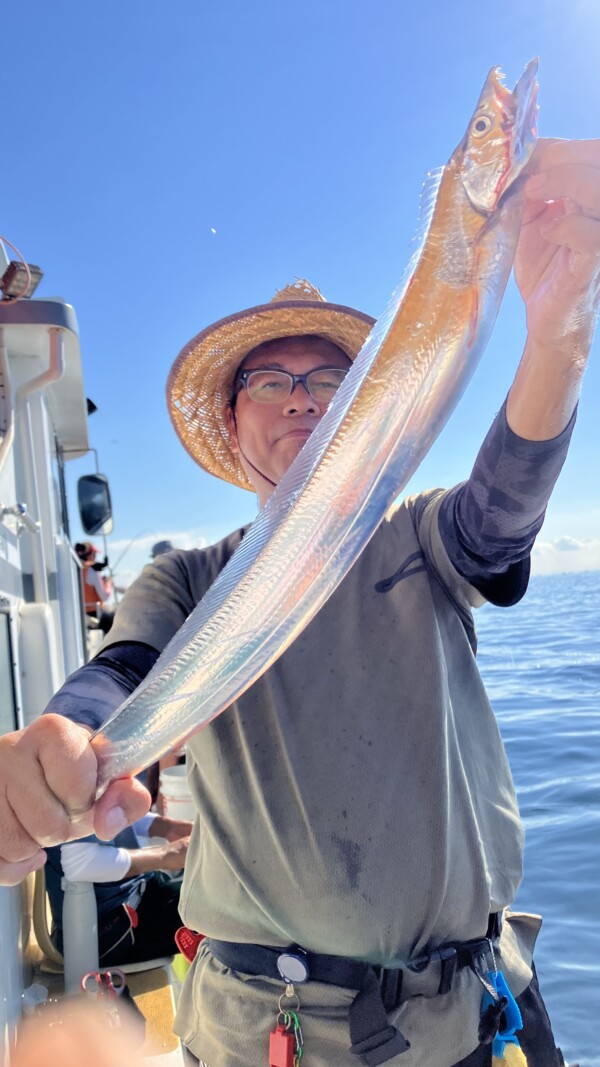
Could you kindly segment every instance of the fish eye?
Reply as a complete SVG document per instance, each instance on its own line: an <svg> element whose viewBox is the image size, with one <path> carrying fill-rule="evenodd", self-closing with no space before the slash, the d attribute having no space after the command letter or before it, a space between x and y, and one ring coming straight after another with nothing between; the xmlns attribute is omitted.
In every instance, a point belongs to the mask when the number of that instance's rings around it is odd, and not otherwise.
<svg viewBox="0 0 600 1067"><path fill-rule="evenodd" d="M473 121L471 132L476 137L481 137L488 133L492 126L492 119L487 115L480 115Z"/></svg>

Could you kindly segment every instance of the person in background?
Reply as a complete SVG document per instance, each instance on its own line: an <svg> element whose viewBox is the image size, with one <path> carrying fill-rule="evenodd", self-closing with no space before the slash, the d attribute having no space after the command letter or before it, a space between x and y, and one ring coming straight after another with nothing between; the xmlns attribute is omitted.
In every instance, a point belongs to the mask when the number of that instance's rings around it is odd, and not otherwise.
<svg viewBox="0 0 600 1067"><path fill-rule="evenodd" d="M174 546L170 540L161 540L153 545L151 551L151 558L154 560L158 556L174 550Z"/></svg>
<svg viewBox="0 0 600 1067"><path fill-rule="evenodd" d="M75 544L75 551L81 563L84 610L87 618L97 621L102 633L107 634L111 627L114 619L114 609L105 606L113 594L113 585L111 577L104 576L102 572L108 567L108 558L105 556L103 561L97 560L98 550L91 542L83 542Z"/></svg>
<svg viewBox="0 0 600 1067"><path fill-rule="evenodd" d="M62 935L63 877L74 882L93 882L98 912L99 963L104 966L146 961L175 953L174 934L181 924L178 908L182 877L192 823L149 813L121 832L109 843L94 837L47 849L46 883L53 919L51 938L59 952L63 951Z"/></svg>

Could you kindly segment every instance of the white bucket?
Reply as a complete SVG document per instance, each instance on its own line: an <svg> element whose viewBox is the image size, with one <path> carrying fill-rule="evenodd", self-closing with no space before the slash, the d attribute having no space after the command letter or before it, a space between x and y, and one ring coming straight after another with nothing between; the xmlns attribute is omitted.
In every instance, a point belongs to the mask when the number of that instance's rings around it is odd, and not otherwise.
<svg viewBox="0 0 600 1067"><path fill-rule="evenodd" d="M163 769L160 774L160 790L163 800L163 811L164 815L177 820L194 820L196 813L195 807L190 792L187 777L187 767L183 764Z"/></svg>

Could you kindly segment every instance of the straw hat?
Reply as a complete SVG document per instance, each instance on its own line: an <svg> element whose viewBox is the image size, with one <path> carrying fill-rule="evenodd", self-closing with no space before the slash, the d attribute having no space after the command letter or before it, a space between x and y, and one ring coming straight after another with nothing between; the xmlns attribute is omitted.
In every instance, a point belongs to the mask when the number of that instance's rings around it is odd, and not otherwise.
<svg viewBox="0 0 600 1067"><path fill-rule="evenodd" d="M230 445L225 412L232 395L234 378L243 359L253 348L271 339L312 334L337 344L352 360L358 354L375 320L369 316L352 308L327 302L318 289L302 279L278 292L269 303L256 306L219 320L195 336L182 350L171 369L167 384L167 397L170 415L179 438L190 455L204 469L222 479L254 491Z"/></svg>

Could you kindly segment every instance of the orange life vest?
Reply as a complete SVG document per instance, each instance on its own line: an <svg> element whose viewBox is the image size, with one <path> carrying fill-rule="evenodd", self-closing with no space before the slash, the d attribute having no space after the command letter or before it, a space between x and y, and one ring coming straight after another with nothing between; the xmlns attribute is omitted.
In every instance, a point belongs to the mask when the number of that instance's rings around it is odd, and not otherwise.
<svg viewBox="0 0 600 1067"><path fill-rule="evenodd" d="M101 603L96 588L89 583L87 579L89 572L93 565L91 561L83 561L82 566L83 597L84 601L84 606L86 614L96 614L98 604ZM100 582L107 597L110 595L112 583L104 579L99 574Z"/></svg>

